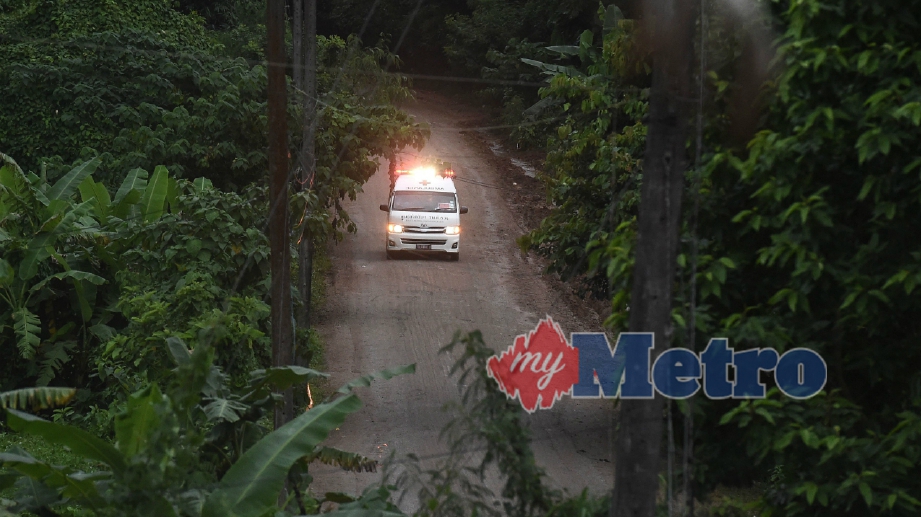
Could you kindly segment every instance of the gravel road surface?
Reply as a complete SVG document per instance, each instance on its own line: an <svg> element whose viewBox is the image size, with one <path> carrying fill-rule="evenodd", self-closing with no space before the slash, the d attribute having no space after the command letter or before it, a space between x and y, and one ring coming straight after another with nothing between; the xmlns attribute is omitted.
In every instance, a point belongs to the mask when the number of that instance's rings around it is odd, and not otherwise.
<svg viewBox="0 0 921 517"><path fill-rule="evenodd" d="M419 155L436 157L451 162L458 175L457 187L460 204L469 207L469 213L461 216L462 234L459 263L440 258L411 256L387 261L384 250L386 215L377 205L386 202L389 188L386 161L355 201L345 205L359 231L332 248L333 269L329 283L327 306L316 325L326 343L330 386L336 387L355 377L395 365L417 363L417 372L358 390L365 406L329 437L327 444L382 460L394 450L399 454L413 453L426 459L425 467L432 466L448 449L437 437L449 417L441 410L444 404L459 398L458 386L447 374L454 359L437 352L457 330L480 330L490 348L501 350L512 344L515 336L533 329L540 318L550 314L566 331L601 331L597 317L572 303L572 297L551 280L541 276L541 264L520 253L514 239L526 231L522 218L509 201L511 176L484 145L477 145L475 133L460 124L471 111L434 94L426 93L403 108L432 127L431 139ZM538 463L546 469L550 486L578 492L586 487L595 494L610 490L613 477L610 401L575 401L565 396L552 410L540 411L527 417L534 434L533 446ZM349 473L331 466L312 466L314 494L333 490L356 494L380 478L380 473ZM402 510L412 512L418 503L410 496L401 503ZM487 480L493 492L501 492L498 478Z"/></svg>

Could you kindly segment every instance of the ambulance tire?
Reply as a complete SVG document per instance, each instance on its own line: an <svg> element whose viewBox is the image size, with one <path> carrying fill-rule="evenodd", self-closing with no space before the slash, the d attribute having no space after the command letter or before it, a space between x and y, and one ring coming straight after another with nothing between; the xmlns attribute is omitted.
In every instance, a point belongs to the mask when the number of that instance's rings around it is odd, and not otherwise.
<svg viewBox="0 0 921 517"><path fill-rule="evenodd" d="M393 252L389 250L385 250L387 260L390 260L394 259L394 254Z"/></svg>
<svg viewBox="0 0 921 517"><path fill-rule="evenodd" d="M459 261L459 251L458 253L454 253L450 254L450 260L455 262Z"/></svg>

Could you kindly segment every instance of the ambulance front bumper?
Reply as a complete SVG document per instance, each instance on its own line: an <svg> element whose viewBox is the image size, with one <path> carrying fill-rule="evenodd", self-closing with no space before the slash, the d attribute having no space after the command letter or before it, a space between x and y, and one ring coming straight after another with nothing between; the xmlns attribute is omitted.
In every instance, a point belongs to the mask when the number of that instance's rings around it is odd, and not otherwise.
<svg viewBox="0 0 921 517"><path fill-rule="evenodd" d="M446 252L449 253L457 253L459 250L459 235L436 234L400 233L394 233L388 232L387 237L387 250L392 251Z"/></svg>

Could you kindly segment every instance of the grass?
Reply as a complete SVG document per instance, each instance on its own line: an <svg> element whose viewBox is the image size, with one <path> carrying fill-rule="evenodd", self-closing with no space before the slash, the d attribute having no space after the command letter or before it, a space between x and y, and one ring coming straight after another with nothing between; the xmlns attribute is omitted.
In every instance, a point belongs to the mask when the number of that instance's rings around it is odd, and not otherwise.
<svg viewBox="0 0 921 517"><path fill-rule="evenodd" d="M327 299L327 275L331 269L332 265L327 246L315 246L313 266L312 293L311 313L313 322L317 321L317 315L325 306ZM308 344L308 349L312 354L311 367L322 371L327 368L324 343L315 329L311 329L311 338Z"/></svg>
<svg viewBox="0 0 921 517"><path fill-rule="evenodd" d="M14 447L18 447L27 451L34 457L44 462L56 465L69 467L76 470L91 471L96 470L94 463L74 454L64 446L50 444L41 438L34 436L21 434L10 431L0 431L0 451L6 451Z"/></svg>
<svg viewBox="0 0 921 517"><path fill-rule="evenodd" d="M55 465L68 467L77 471L92 472L98 470L95 463L76 455L65 447L51 444L36 436L20 434L6 430L0 430L0 452L5 452L15 448L23 449L38 460ZM57 507L58 514L64 516L83 516L92 514L75 506ZM4 503L3 499L11 498L15 489L11 488L0 492L0 515L3 515Z"/></svg>
<svg viewBox="0 0 921 517"><path fill-rule="evenodd" d="M717 486L711 493L707 495L704 501L695 512L696 515L710 516L743 517L755 516L759 513L753 508L764 493L764 485L757 484L748 488Z"/></svg>
<svg viewBox="0 0 921 517"><path fill-rule="evenodd" d="M759 500L764 493L765 487L763 483L757 483L750 487L728 487L721 485L699 499L695 497L694 517L757 517L758 513L756 507ZM668 515L665 493L663 484L660 489L657 505L657 515L664 517ZM675 493L674 515L685 515L687 511L683 493Z"/></svg>

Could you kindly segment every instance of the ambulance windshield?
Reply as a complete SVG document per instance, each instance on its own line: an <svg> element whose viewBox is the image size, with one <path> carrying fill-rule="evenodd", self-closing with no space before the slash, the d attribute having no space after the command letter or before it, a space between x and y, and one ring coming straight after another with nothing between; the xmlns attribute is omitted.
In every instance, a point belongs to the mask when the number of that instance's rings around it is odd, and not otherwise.
<svg viewBox="0 0 921 517"><path fill-rule="evenodd" d="M437 192L407 192L399 191L394 193L394 197L392 210L397 211L430 212L456 212L456 199L455 194L451 193Z"/></svg>

